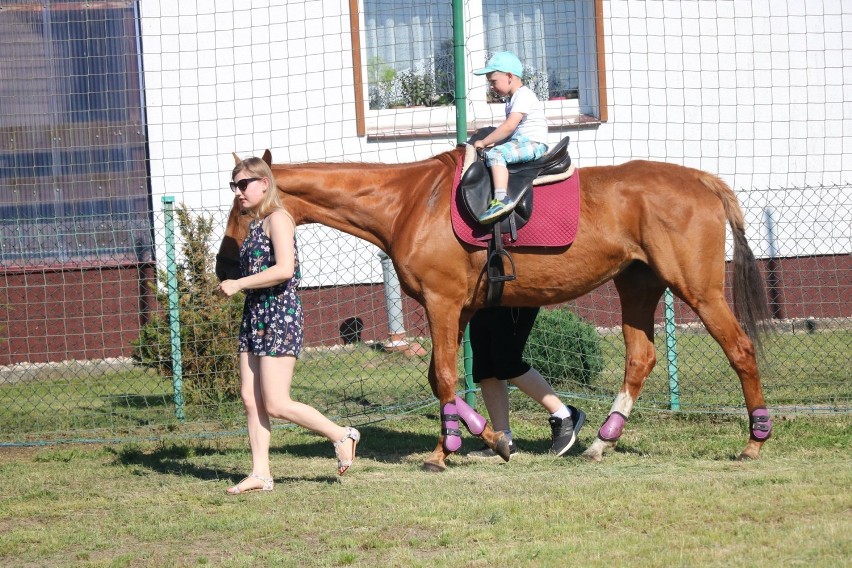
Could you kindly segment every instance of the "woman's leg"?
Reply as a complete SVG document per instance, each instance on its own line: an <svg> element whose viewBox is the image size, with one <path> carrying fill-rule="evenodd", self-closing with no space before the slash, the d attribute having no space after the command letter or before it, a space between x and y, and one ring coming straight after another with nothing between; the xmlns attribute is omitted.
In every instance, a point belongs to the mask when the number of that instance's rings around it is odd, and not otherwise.
<svg viewBox="0 0 852 568"><path fill-rule="evenodd" d="M271 434L269 417L265 409L260 380L259 357L245 352L240 352L239 357L239 363L241 382L241 395L247 418L247 427L252 458L252 473L262 477L271 477L269 463L269 450ZM239 491L243 492L247 490L262 487L264 482L254 477L249 476L238 484Z"/></svg>
<svg viewBox="0 0 852 568"><path fill-rule="evenodd" d="M341 441L347 434L347 428L337 425L311 406L291 399L290 393L296 358L292 356L285 356L275 357L268 356L260 358L260 378L266 411L269 416L286 420L324 436L333 442ZM340 460L351 460L354 450L354 442L347 444L342 444L339 450Z"/></svg>

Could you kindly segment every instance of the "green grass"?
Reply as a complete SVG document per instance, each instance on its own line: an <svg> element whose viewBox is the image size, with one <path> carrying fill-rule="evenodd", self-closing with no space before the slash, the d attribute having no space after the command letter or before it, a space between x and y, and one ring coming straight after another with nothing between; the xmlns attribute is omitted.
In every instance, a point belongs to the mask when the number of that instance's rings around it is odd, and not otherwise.
<svg viewBox="0 0 852 568"><path fill-rule="evenodd" d="M385 353L380 345L372 346L361 344L333 350L321 349L306 352L298 363L293 387L293 397L309 398L316 406L347 416L354 414L368 413L373 410L432 398L427 378L429 357L408 357L400 352Z"/></svg>
<svg viewBox="0 0 852 568"><path fill-rule="evenodd" d="M13 442L89 438L105 439L159 436L159 432L185 428L175 417L172 379L141 369L104 365L93 368L82 364L61 372L50 367L18 371L14 381L0 381L0 440ZM433 401L427 378L429 357L407 357L401 353L387 353L364 344L342 348L324 348L306 351L297 366L292 395L331 416L344 417L359 424L372 422ZM852 405L852 357L852 330L827 330L815 334L780 332L768 341L762 367L764 391L769 407L783 407L786 411L848 411ZM704 412L743 412L743 398L739 382L717 344L704 332L678 332L678 359L681 410ZM601 342L605 369L590 386L549 376L557 392L590 400L610 402L623 384L624 349L620 335L604 335ZM243 417L240 400L217 400L216 393L206 393L205 402L188 402L185 409L186 422L205 430L230 430L241 426ZM669 382L664 337L657 336L658 363L644 387L638 404L647 408L669 408ZM460 351L458 373L463 376L462 355ZM186 383L193 381L193 376L183 376Z"/></svg>
<svg viewBox="0 0 852 568"><path fill-rule="evenodd" d="M107 373L77 374L65 377L51 377L35 376L27 380L4 385L0 389L0 401L6 409L0 412L0 428L4 433L97 428L109 428L118 423L124 426L129 424L142 425L174 413L171 381L140 370Z"/></svg>
<svg viewBox="0 0 852 568"><path fill-rule="evenodd" d="M508 463L453 456L445 474L423 473L419 467L437 440L438 420L434 409L363 427L355 466L342 478L337 478L330 443L301 429L277 428L273 436L272 466L277 488L271 493L227 497L223 490L246 473L250 460L245 437L166 438L158 442L105 445L60 445L41 448L0 448L0 566L361 566L365 567L502 566L841 566L852 557L852 416L840 415L776 419L774 434L757 462L733 461L747 439L747 422L739 417L634 412L617 449L596 465L578 457L606 415L607 405L582 403L590 418L577 444L565 459L546 456L550 436L543 412L514 411L513 428L521 453ZM477 440L465 434L463 451L478 448Z"/></svg>
<svg viewBox="0 0 852 568"><path fill-rule="evenodd" d="M852 403L852 330L836 330L812 334L781 332L766 338L764 354L760 362L761 378L765 396L770 406L792 406L806 411L810 406L823 411L830 408L849 410ZM718 344L706 333L702 332L679 332L677 336L678 379L681 408L685 410L710 411L738 409L744 405L740 383ZM591 387L586 389L578 383L550 377L555 389L569 393L581 393L609 400L621 387L623 381L624 349L621 334L602 336L602 349L605 360L604 370ZM657 408L668 408L670 398L668 366L664 336L656 336L658 362L645 384L640 399L641 404Z"/></svg>

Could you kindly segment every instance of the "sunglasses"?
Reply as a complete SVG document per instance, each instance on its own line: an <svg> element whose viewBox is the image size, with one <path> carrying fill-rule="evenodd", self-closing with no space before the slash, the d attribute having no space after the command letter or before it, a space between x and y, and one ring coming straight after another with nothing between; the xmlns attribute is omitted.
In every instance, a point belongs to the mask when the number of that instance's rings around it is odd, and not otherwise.
<svg viewBox="0 0 852 568"><path fill-rule="evenodd" d="M236 182L232 181L228 184L233 192L240 190L241 192L245 192L249 184L255 181L262 179L263 178L246 178Z"/></svg>

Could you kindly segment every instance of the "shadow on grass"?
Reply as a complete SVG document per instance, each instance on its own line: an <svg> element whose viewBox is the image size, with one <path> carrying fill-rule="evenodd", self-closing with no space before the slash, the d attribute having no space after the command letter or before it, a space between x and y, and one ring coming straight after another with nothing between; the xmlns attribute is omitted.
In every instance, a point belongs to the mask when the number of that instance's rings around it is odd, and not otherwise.
<svg viewBox="0 0 852 568"><path fill-rule="evenodd" d="M222 451L211 447L198 446L185 444L170 444L164 447L159 447L152 451L145 451L134 445L125 446L117 449L107 448L108 452L113 454L117 462L123 465L140 467L161 474L182 475L189 475L202 480L214 480L221 479L221 475L218 469L192 464L190 458L208 455L218 455L223 453Z"/></svg>
<svg viewBox="0 0 852 568"><path fill-rule="evenodd" d="M160 474L190 476L203 480L232 479L235 483L244 477L246 473L224 472L221 468L194 464L193 458L215 455L241 454L248 451L248 440L243 448L219 448L212 446L180 442L171 442L149 451L133 445L108 450L120 465L139 467ZM357 447L357 457L384 463L399 463L412 454L431 452L437 442L437 436L399 432L375 426L359 427L362 437ZM330 470L334 471L334 451L331 443L318 437L315 442L273 445L270 449L271 454L284 454L298 458L329 458ZM319 482L333 482L339 478L335 475L309 477L297 476L275 477L276 482L313 480Z"/></svg>

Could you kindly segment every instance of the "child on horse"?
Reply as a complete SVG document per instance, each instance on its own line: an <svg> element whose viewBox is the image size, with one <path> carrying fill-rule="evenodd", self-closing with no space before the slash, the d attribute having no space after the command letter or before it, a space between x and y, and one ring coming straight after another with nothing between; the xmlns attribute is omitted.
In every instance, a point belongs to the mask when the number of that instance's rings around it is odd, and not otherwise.
<svg viewBox="0 0 852 568"><path fill-rule="evenodd" d="M485 138L473 143L477 150L484 149L485 162L491 171L494 190L494 196L488 208L477 220L482 224L489 224L512 212L523 196L509 197L507 192L509 176L507 165L535 160L542 157L549 150L546 141L548 131L543 105L532 90L522 83L523 66L517 56L509 52L496 52L488 61L485 67L473 71L473 75L486 75L492 91L500 97L508 97L505 106L506 119Z"/></svg>

